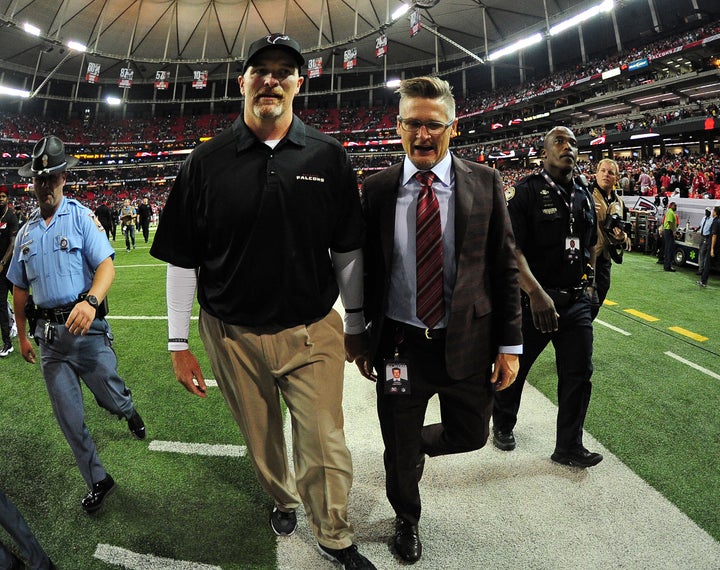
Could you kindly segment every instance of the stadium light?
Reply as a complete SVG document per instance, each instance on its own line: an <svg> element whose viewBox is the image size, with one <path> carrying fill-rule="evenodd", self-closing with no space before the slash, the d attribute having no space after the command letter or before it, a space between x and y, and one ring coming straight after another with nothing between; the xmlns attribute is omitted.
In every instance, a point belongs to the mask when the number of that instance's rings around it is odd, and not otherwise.
<svg viewBox="0 0 720 570"><path fill-rule="evenodd" d="M67 47L75 51L81 52L85 52L87 48L86 47L85 45L80 43L72 40L67 42Z"/></svg>
<svg viewBox="0 0 720 570"><path fill-rule="evenodd" d="M386 87L389 88L397 88L401 85L401 80L399 79L393 79L386 81Z"/></svg>
<svg viewBox="0 0 720 570"><path fill-rule="evenodd" d="M41 30L37 27L27 22L23 23L23 28L25 32L34 36L40 36Z"/></svg>
<svg viewBox="0 0 720 570"><path fill-rule="evenodd" d="M120 98L112 96L107 96L106 99L107 104L114 106L116 106L120 105L122 101Z"/></svg>
<svg viewBox="0 0 720 570"><path fill-rule="evenodd" d="M614 0L604 0L603 2L573 17L563 21L550 28L548 32L550 36L554 36L570 28L574 28L579 24L597 15L602 12L608 12L612 10L614 6Z"/></svg>
<svg viewBox="0 0 720 570"><path fill-rule="evenodd" d="M538 43L543 40L543 35L539 32L531 36L524 38L488 55L487 60L492 61L520 50L531 45Z"/></svg>
<svg viewBox="0 0 720 570"><path fill-rule="evenodd" d="M391 16L392 21L394 21L398 19L408 12L410 9L410 5L404 3L394 11Z"/></svg>
<svg viewBox="0 0 720 570"><path fill-rule="evenodd" d="M28 98L30 96L30 92L28 91L13 88L2 86L0 86L0 94L4 95L17 96L24 98Z"/></svg>

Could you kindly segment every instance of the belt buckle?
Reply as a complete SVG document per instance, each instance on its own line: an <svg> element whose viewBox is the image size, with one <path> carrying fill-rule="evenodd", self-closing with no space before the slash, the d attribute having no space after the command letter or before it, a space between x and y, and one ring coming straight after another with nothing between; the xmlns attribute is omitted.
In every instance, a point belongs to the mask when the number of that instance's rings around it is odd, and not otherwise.
<svg viewBox="0 0 720 570"><path fill-rule="evenodd" d="M431 336L432 332L431 329L427 328L426 328L424 332L424 335L427 340L433 340L433 337Z"/></svg>

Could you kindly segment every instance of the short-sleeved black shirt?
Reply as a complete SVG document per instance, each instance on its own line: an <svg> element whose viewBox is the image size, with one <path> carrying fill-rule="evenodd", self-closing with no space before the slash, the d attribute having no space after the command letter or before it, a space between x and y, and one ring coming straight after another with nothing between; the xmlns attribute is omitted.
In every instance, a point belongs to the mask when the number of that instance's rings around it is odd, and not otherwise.
<svg viewBox="0 0 720 570"><path fill-rule="evenodd" d="M6 212L4 207L0 213L0 257L4 255L7 250L12 238L18 233L19 225L18 219L13 210L8 207Z"/></svg>
<svg viewBox="0 0 720 570"><path fill-rule="evenodd" d="M338 295L338 288L328 251L347 252L363 246L364 232L357 182L346 153L338 141L304 124L295 116L287 136L273 149L256 138L240 116L231 127L195 149L184 163L171 191L160 221L151 251L155 257L184 268L198 268L198 300L204 310L227 323L249 326L276 325L288 327L317 321L329 312Z"/></svg>
<svg viewBox="0 0 720 570"><path fill-rule="evenodd" d="M597 241L597 228L594 201L588 189L578 183L574 183L575 193L573 208L575 220L574 233L580 240L579 250L583 253L578 262L572 263L568 262L566 254L566 239L569 235L569 211L566 204L569 200L572 188L560 188L563 193L565 202L540 174L533 174L519 181L513 190L507 192L509 212L511 219L517 247L522 251L528 262L531 271L541 285L548 288L567 288L579 285L589 259L590 251Z"/></svg>

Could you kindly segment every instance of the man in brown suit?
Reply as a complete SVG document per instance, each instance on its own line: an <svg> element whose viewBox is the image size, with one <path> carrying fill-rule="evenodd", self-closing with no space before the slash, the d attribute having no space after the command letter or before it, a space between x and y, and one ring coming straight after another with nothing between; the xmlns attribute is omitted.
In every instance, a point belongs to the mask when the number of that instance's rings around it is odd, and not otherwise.
<svg viewBox="0 0 720 570"><path fill-rule="evenodd" d="M368 350L357 349L360 339L349 335L345 341L363 376L377 381L378 412L385 447L386 493L396 515L394 546L398 555L411 564L421 558L422 548L418 532L421 504L418 485L426 457L471 451L484 447L488 437L494 390L503 390L515 380L522 343L520 293L513 235L498 171L456 158L448 150L457 125L454 100L448 82L431 76L404 80L398 91L400 99L397 127L406 155L404 161L367 178L364 185L364 203L367 225L365 311L369 324ZM427 404L433 395L438 394L443 422L423 426ZM392 368L406 365L407 382L393 391ZM436 236L427 238L426 227L437 223ZM428 258L435 259L428 270ZM436 249L427 243L436 240Z"/></svg>

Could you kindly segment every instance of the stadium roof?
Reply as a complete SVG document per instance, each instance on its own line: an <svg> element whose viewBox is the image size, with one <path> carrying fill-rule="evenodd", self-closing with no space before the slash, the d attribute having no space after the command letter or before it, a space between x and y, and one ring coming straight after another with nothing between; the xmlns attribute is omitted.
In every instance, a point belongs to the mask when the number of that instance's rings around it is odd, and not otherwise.
<svg viewBox="0 0 720 570"><path fill-rule="evenodd" d="M357 48L357 70L401 69L409 64L474 60L468 52L481 57L528 33L546 30L548 26L597 4L600 0L416 0L424 30L410 38L408 13L393 22L392 13L402 4L397 0L0 0L0 70L42 78L50 75L70 81L77 80L90 62L100 63L103 73L117 76L120 68L129 66L134 69L135 81L152 81L156 71L166 69L179 76L191 75L197 64L205 64L210 74L228 73L234 75L252 40L272 32L285 32L299 41L307 58L323 57L325 69L333 63L341 69L344 49ZM388 55L386 61L375 57L376 39L381 32L387 35ZM86 53L69 50L66 43L71 39L88 47ZM30 35L22 29L26 22L39 29L39 36Z"/></svg>

